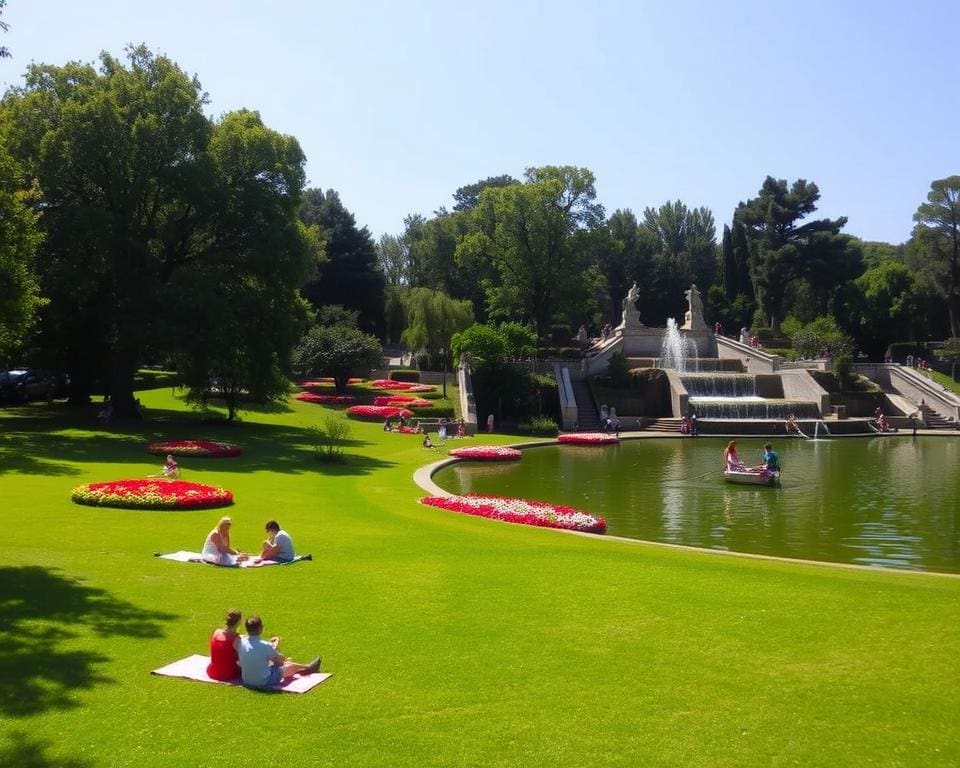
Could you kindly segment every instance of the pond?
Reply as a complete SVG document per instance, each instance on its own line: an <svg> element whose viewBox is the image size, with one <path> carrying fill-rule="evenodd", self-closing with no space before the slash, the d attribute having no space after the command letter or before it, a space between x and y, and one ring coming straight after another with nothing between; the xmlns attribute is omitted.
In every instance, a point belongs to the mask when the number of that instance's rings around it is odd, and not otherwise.
<svg viewBox="0 0 960 768"><path fill-rule="evenodd" d="M960 573L960 441L952 437L889 437L816 440L780 439L773 442L784 467L780 487L768 488L725 483L720 470L725 439L637 439L606 447L548 446L526 448L520 462L502 463L458 462L437 472L432 479L441 487L456 494L475 493L527 498L565 504L606 518L611 535L715 549L892 568ZM763 439L737 439L739 453L747 464L761 462Z"/></svg>

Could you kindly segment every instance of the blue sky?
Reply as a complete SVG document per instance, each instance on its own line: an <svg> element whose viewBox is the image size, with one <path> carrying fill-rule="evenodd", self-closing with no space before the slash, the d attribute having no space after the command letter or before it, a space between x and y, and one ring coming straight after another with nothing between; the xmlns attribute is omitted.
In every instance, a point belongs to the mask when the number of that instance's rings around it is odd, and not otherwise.
<svg viewBox="0 0 960 768"><path fill-rule="evenodd" d="M298 138L307 154L310 186L337 189L344 203L374 235L401 233L403 216L452 206L451 195L461 185L506 172L520 178L525 167L548 164L586 166L596 174L598 197L610 214L617 208L643 209L674 199L711 208L720 229L738 202L756 194L765 176L816 181L822 194L818 216L848 216L847 232L867 239L901 242L909 236L913 214L935 179L960 173L957 149L960 4L953 2L807 2L784 9L772 2L533 2L366 2L207 0L9 0L2 18L12 26L3 39L14 57L0 62L0 83L17 86L27 64L94 60L102 49L118 55L128 42L144 42L199 77L215 115L243 107L259 110L268 126Z"/></svg>

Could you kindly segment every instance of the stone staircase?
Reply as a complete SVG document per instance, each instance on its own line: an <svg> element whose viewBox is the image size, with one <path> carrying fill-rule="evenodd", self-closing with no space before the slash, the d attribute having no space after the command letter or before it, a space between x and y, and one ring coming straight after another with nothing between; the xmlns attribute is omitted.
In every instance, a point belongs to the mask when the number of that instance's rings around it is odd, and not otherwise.
<svg viewBox="0 0 960 768"><path fill-rule="evenodd" d="M574 396L577 406L577 423L580 431L600 431L600 425L599 414L589 386L586 381L573 381L572 385Z"/></svg>
<svg viewBox="0 0 960 768"><path fill-rule="evenodd" d="M923 420L926 428L931 429L957 429L957 424L953 421L943 416L932 409L929 405L924 404L919 407L923 414Z"/></svg>
<svg viewBox="0 0 960 768"><path fill-rule="evenodd" d="M677 418L658 418L648 422L644 421L643 430L648 432L669 433L679 434L681 429L681 419Z"/></svg>

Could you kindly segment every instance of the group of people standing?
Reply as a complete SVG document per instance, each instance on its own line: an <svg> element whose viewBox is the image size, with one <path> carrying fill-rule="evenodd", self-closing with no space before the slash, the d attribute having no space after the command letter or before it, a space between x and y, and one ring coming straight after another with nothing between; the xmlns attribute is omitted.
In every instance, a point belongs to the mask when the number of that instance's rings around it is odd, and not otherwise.
<svg viewBox="0 0 960 768"><path fill-rule="evenodd" d="M206 537L200 555L205 561L218 565L234 565L251 559L251 555L240 551L231 545L230 534L232 519L226 516L221 518L217 525ZM282 562L292 562L295 557L293 542L289 534L281 528L277 520L269 520L265 525L266 538L262 544L259 555L253 557L253 562L258 563L267 560Z"/></svg>
<svg viewBox="0 0 960 768"><path fill-rule="evenodd" d="M226 612L224 627L215 630L210 639L210 660L206 672L211 679L222 681L234 681L240 678L245 685L260 688L270 687L297 675L308 675L319 671L322 659L318 656L307 665L290 660L279 651L280 638L276 636L267 640L263 638L263 622L259 616L251 615L245 621L246 635L240 635L238 629L242 616L240 610L232 609Z"/></svg>

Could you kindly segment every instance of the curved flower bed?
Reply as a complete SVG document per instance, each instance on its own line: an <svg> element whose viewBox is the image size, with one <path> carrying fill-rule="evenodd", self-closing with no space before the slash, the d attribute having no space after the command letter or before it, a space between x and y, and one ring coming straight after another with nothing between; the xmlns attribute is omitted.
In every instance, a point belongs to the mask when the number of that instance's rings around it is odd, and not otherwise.
<svg viewBox="0 0 960 768"><path fill-rule="evenodd" d="M385 396L379 396L374 399L373 404L377 406L388 405L403 405L411 401L420 399L413 395L387 395Z"/></svg>
<svg viewBox="0 0 960 768"><path fill-rule="evenodd" d="M379 389L416 393L435 392L437 388L431 385L419 384L410 382L396 381L388 379L378 379L370 382L370 386Z"/></svg>
<svg viewBox="0 0 960 768"><path fill-rule="evenodd" d="M349 395L338 395L324 394L320 395L309 392L300 392L293 397L301 401L319 404L348 404L356 402L356 397Z"/></svg>
<svg viewBox="0 0 960 768"><path fill-rule="evenodd" d="M584 445L605 445L618 443L619 439L616 435L605 433L571 433L558 435L557 441L561 443L575 444Z"/></svg>
<svg viewBox="0 0 960 768"><path fill-rule="evenodd" d="M416 385L412 382L396 381L389 379L377 379L370 382L370 386L378 389L399 390L407 390Z"/></svg>
<svg viewBox="0 0 960 768"><path fill-rule="evenodd" d="M394 418L400 416L405 418L409 418L413 416L413 412L406 408L396 406L358 405L354 405L346 409L346 415L355 418L378 419Z"/></svg>
<svg viewBox="0 0 960 768"><path fill-rule="evenodd" d="M606 520L566 506L553 505L548 503L521 499L474 495L443 497L427 497L421 500L424 504L448 510L521 524L601 534L606 531Z"/></svg>
<svg viewBox="0 0 960 768"><path fill-rule="evenodd" d="M243 451L236 445L224 442L201 440L182 440L180 441L168 441L153 443L147 446L147 451L152 454L212 458L223 458L239 456Z"/></svg>
<svg viewBox="0 0 960 768"><path fill-rule="evenodd" d="M453 449L449 451L449 455L457 458L488 461L498 461L519 460L522 455L521 451L515 448L503 446L489 446L480 445Z"/></svg>
<svg viewBox="0 0 960 768"><path fill-rule="evenodd" d="M179 480L141 479L92 483L79 486L72 490L71 497L74 502L84 505L129 508L162 509L191 509L221 507L233 504L233 494L227 489Z"/></svg>
<svg viewBox="0 0 960 768"><path fill-rule="evenodd" d="M321 378L304 382L298 385L303 388L320 388L332 386L336 383L333 377L322 377ZM352 377L347 380L347 385L356 385L361 383L364 381L362 378Z"/></svg>

